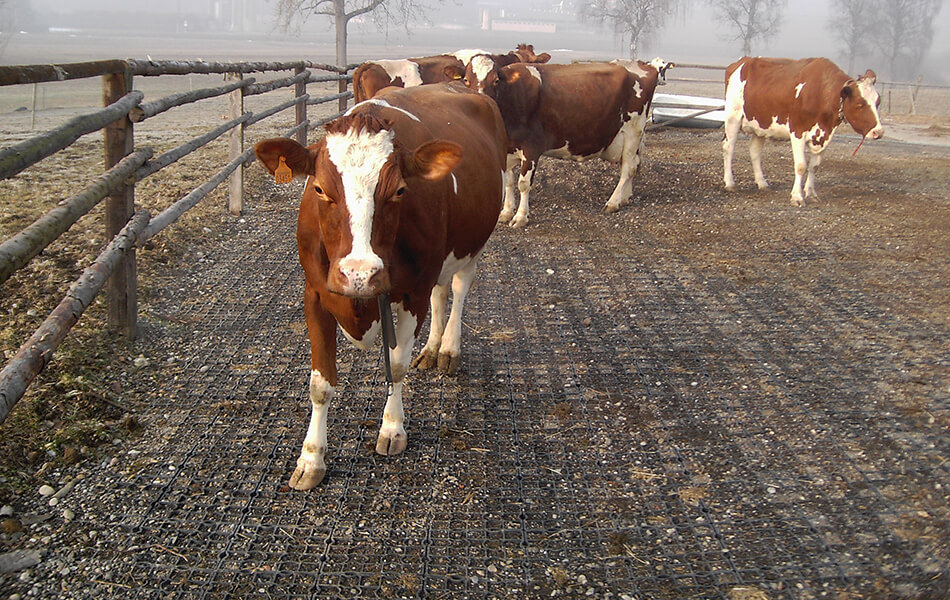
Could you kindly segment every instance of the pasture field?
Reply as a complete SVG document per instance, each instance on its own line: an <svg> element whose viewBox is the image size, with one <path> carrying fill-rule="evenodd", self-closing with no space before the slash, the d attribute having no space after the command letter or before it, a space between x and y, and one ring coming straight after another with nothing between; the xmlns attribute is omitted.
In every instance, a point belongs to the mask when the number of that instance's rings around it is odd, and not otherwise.
<svg viewBox="0 0 950 600"><path fill-rule="evenodd" d="M721 131L651 131L632 203L613 216L599 212L618 176L612 164L541 161L527 230L497 227L467 305L461 367L456 377L411 372L406 397L409 449L389 460L372 453L385 393L377 353L361 354L341 342L341 392L331 410L327 480L311 493L291 492L286 487L310 413L306 390L309 367L294 231L300 184L275 186L256 163L246 170L248 211L230 216L220 189L139 252L141 338L129 344L103 334L104 308L97 301L2 429L0 503L12 507L0 533L0 557L21 551L39 560L32 568L0 574L0 596L79 598L663 598L770 599L946 598L950 592L950 361L950 157L939 117L924 123L887 118L884 124L926 143L866 142L854 157L855 135L838 135L819 170L818 199L801 209L790 206L791 158L787 143L768 143L763 162L772 190L756 190L743 140L735 155L737 193L722 190ZM92 214L0 289L0 348L10 354L37 326L101 245L99 214ZM5 238L73 192L102 165L98 136L91 136L0 186L0 233ZM222 142L140 184L136 202L156 211L190 191L225 163ZM163 152L204 130L221 105L208 101L136 127L137 139ZM29 113L5 113L0 132L4 143L27 135ZM291 126L286 115L248 133L249 144ZM36 488L76 485L52 505ZM74 108L48 108L42 119L68 118Z"/></svg>

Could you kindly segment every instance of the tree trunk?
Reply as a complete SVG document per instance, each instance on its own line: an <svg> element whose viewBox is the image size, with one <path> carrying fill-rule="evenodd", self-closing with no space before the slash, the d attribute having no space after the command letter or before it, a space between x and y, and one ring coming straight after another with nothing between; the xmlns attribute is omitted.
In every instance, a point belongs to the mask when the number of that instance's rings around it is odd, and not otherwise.
<svg viewBox="0 0 950 600"><path fill-rule="evenodd" d="M345 13L345 0L334 0L334 9L335 13L334 18L336 37L335 43L336 47L336 65L344 68L347 64L347 29L349 17ZM348 102L346 98L339 99L338 109L341 111L345 110ZM347 91L347 82L344 80L340 80L338 89L341 93Z"/></svg>

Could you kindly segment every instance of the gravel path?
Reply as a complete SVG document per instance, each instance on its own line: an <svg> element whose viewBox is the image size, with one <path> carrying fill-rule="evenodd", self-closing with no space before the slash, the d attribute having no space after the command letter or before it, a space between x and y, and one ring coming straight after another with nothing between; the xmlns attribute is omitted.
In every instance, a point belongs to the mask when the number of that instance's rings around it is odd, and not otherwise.
<svg viewBox="0 0 950 600"><path fill-rule="evenodd" d="M147 350L134 377L122 383L135 401L142 435L117 445L102 461L47 474L50 487L8 509L24 530L5 534L0 593L4 598L551 598L946 598L950 589L950 438L950 333L946 295L950 265L950 155L944 150L893 143L866 144L854 159L847 138L833 145L818 182L822 200L799 210L788 203L792 161L785 146L768 146L765 166L774 190L756 192L743 147L737 153L737 194L720 189L719 132L655 132L632 204L613 216L598 211L615 183L616 168L605 164L541 163L528 230L497 228L467 306L461 371L454 377L412 372L407 397L409 449L391 460L372 453L384 396L378 353L360 354L343 343L340 370L344 388L331 411L328 479L311 493L290 492L286 486L306 426L308 353L294 235L298 189L276 188L259 177L249 212L214 225L215 243L185 272L171 274L140 309Z"/></svg>

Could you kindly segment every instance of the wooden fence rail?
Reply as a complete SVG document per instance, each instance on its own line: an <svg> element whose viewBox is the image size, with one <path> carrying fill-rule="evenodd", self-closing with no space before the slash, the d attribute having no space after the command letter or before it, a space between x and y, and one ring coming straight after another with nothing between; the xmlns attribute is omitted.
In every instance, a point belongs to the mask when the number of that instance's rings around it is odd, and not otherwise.
<svg viewBox="0 0 950 600"><path fill-rule="evenodd" d="M0 180L11 177L74 143L81 136L104 129L105 172L78 194L70 198L0 245L0 286L101 201L108 198L106 214L108 247L71 287L64 299L0 372L0 423L50 360L55 350L100 290L107 285L110 325L132 339L136 334L135 274L134 247L162 231L227 179L231 178L229 208L233 213L243 210L242 167L253 161L253 149L243 148L245 128L294 107L296 125L284 134L305 142L308 130L317 127L340 114L313 122L306 118L306 106L334 101L344 102L353 95L349 90L314 99L306 91L307 84L338 81L344 91L353 65L345 67L303 61L230 63L178 61L109 60L83 63L0 67L0 86L60 81L102 76L104 109L70 120L62 126L0 150ZM136 183L226 134L231 136L230 160L216 174L152 218L146 211L135 211L134 192ZM232 113L228 121L153 159L152 148L134 148L134 124L176 107L227 94ZM220 73L233 80L222 86L195 90L145 102L143 93L131 89L134 76L187 75ZM292 87L294 98L254 113L244 111L243 98ZM246 73L289 71L294 75L259 83ZM332 75L314 75L309 69L328 71Z"/></svg>

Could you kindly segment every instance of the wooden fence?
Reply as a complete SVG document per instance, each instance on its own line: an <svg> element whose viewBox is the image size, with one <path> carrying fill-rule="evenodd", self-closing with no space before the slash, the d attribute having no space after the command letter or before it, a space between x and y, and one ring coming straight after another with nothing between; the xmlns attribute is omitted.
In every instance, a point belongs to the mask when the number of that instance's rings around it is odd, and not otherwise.
<svg viewBox="0 0 950 600"><path fill-rule="evenodd" d="M109 326L132 339L137 333L135 248L175 221L219 185L229 178L229 210L237 215L243 210L243 168L254 160L253 149L243 148L246 128L292 107L295 111L295 126L284 134L305 145L308 131L336 117L339 113L312 123L307 117L307 106L335 101L342 112L353 93L346 91L349 68L305 61L236 63L118 60L81 63L0 67L0 86L101 77L103 85L103 109L73 119L58 128L0 149L0 179L6 179L71 145L82 136L102 129L106 172L80 192L66 200L21 231L0 244L0 285L34 258L102 200L107 199L105 218L106 239L112 241L71 286L66 296L0 372L0 423L4 420L34 378L46 367L57 347L103 287L107 286ZM229 137L229 161L215 175L155 216L135 208L135 184L227 133ZM152 148L134 146L134 125L175 107L226 94L230 110L225 123L155 158ZM134 76L223 74L228 81L224 86L189 91L146 102L143 93L133 89ZM245 111L243 98L293 86L294 98L255 113ZM307 84L339 80L339 93L312 99L307 93ZM269 73L293 70L293 76L258 83L249 73ZM314 76L309 69L330 73Z"/></svg>

